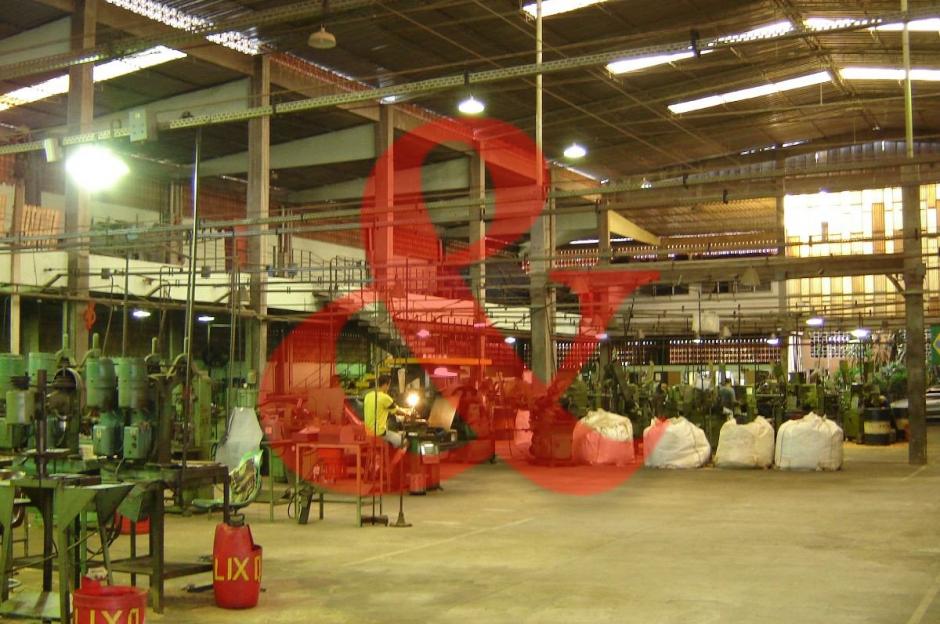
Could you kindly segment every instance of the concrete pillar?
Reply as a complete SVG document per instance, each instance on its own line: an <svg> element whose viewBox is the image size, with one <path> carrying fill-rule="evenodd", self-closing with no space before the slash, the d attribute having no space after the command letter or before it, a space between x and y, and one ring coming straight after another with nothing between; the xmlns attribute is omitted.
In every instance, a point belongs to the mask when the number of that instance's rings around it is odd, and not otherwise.
<svg viewBox="0 0 940 624"><path fill-rule="evenodd" d="M597 262L598 266L606 266L611 263L612 257L610 215L609 199L605 197L596 203L596 216L598 236L598 251ZM605 340L598 343L598 362L601 372L605 371L610 362L612 357L610 340ZM605 296L603 301L598 303L602 306L609 305L609 299ZM598 292L599 297L608 293Z"/></svg>
<svg viewBox="0 0 940 624"><path fill-rule="evenodd" d="M266 297L267 267L271 265L271 247L274 243L273 237L267 234L268 225L253 226L263 234L249 237L248 262L250 268L249 289L249 305L258 318L249 322L247 364L256 371L260 380L267 360L267 308ZM249 151L247 197L247 219L267 219L269 215L270 151L270 117L265 116L249 120ZM266 54L254 58L254 72L250 81L250 106L267 106L270 102L270 59Z"/></svg>
<svg viewBox="0 0 940 624"><path fill-rule="evenodd" d="M486 320L485 310L486 294L486 270L483 261L486 255L485 232L486 170L484 160L479 149L472 154L469 163L469 197L471 204L469 210L469 244L471 264L470 271L471 292L477 303L477 313L474 319L475 324L483 324ZM480 330L477 334L476 356L481 360L485 357L486 347L486 333ZM474 370L475 377L482 377L483 369L482 365Z"/></svg>
<svg viewBox="0 0 940 624"><path fill-rule="evenodd" d="M17 250L17 245L11 245L9 256L10 260L10 281L12 285L10 299L10 353L21 354L21 339L22 335L21 326L21 297L18 293L20 278L20 255ZM25 180L17 178L15 185L11 219L9 231L11 236L18 236L21 232L22 215L25 203Z"/></svg>
<svg viewBox="0 0 940 624"><path fill-rule="evenodd" d="M550 257L554 254L554 232L555 228L554 199L549 199L548 214L541 214L536 220L530 232L530 302L532 370L535 376L543 382L548 383L555 374L554 332L555 296L550 287L548 273L551 269Z"/></svg>
<svg viewBox="0 0 940 624"><path fill-rule="evenodd" d="M788 304L787 279L777 279L778 299L778 317L781 321L781 331L778 336L780 348L780 359L785 376L789 374L789 340L787 334L787 326L786 321L789 313ZM783 256L787 255L786 238L784 197L782 190L776 197L777 236L778 242L778 255ZM801 330L797 326L796 331Z"/></svg>
<svg viewBox="0 0 940 624"><path fill-rule="evenodd" d="M389 105L379 105L379 118L376 128L375 150L379 158L376 165L375 186L375 211L377 224L373 231L373 242L374 256L373 277L377 288L381 290L389 289L393 278L391 265L394 253L394 233L392 224L394 208L395 186L394 152L393 148L394 138L394 107ZM381 157L387 154L387 158Z"/></svg>
<svg viewBox="0 0 940 624"><path fill-rule="evenodd" d="M925 390L926 386L926 366L923 285L925 270L922 258L920 191L919 185L909 184L902 187L902 219L903 223L905 267L904 275L907 348L905 362L908 373L909 420L910 426L909 463L913 465L924 465L927 461L926 418Z"/></svg>
<svg viewBox="0 0 940 624"><path fill-rule="evenodd" d="M65 329L69 334L74 357L80 361L88 347L88 334L83 316L89 294L88 289L89 249L69 249L68 254L68 272L67 287L68 293L77 299L63 303L67 310ZM67 106L67 121L70 134L90 131L93 122L94 101L93 62L69 67L69 88ZM71 50L78 51L94 47L96 36L97 0L75 0L70 29ZM65 232L87 232L90 228L89 195L66 176L65 191ZM74 149L70 148L66 150L66 159Z"/></svg>

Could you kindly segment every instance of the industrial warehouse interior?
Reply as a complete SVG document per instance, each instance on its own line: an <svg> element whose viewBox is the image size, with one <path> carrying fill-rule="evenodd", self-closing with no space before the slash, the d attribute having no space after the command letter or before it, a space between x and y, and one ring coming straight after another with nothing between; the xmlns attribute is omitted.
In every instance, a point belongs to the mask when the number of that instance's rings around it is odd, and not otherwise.
<svg viewBox="0 0 940 624"><path fill-rule="evenodd" d="M940 106L940 4L921 0L79 0L0 1L0 621L73 624L384 622L543 622L921 624L940 623L940 467Z"/></svg>

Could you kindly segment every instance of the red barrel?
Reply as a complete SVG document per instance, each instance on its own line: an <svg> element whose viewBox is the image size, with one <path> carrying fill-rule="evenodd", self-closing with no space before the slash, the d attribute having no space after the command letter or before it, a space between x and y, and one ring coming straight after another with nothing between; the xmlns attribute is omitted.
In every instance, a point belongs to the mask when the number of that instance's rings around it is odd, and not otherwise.
<svg viewBox="0 0 940 624"><path fill-rule="evenodd" d="M235 526L220 523L216 528L213 552L213 583L216 605L223 608L234 609L250 608L257 605L259 599L262 569L262 548L254 543L250 529L247 525Z"/></svg>
<svg viewBox="0 0 940 624"><path fill-rule="evenodd" d="M145 620L147 599L147 590L126 586L102 586L96 581L84 578L80 589L73 593L74 624L144 624Z"/></svg>

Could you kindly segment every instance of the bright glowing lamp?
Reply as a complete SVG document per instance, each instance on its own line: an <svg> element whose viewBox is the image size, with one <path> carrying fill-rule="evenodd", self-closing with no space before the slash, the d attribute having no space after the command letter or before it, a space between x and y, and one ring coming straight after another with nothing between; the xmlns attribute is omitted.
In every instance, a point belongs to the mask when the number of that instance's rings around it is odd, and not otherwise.
<svg viewBox="0 0 940 624"><path fill-rule="evenodd" d="M121 178L128 173L129 169L124 161L107 148L97 145L83 145L70 154L65 164L66 171L76 184L91 192L100 191L112 187Z"/></svg>
<svg viewBox="0 0 940 624"><path fill-rule="evenodd" d="M414 408L419 404L420 400L420 395L416 392L409 392L406 397L406 403L410 408Z"/></svg>
<svg viewBox="0 0 940 624"><path fill-rule="evenodd" d="M817 316L812 316L806 320L806 325L812 327L820 327L824 325L824 318Z"/></svg>
<svg viewBox="0 0 940 624"><path fill-rule="evenodd" d="M507 336L503 341L507 344L512 345L516 343L516 338L513 336Z"/></svg>
<svg viewBox="0 0 940 624"><path fill-rule="evenodd" d="M199 322L206 323L210 323L214 321L215 317L210 315L206 315L204 314L197 317L197 321Z"/></svg>
<svg viewBox="0 0 940 624"><path fill-rule="evenodd" d="M143 319L147 318L151 316L151 312L147 310L141 309L134 309L131 314L134 318L139 319Z"/></svg>
<svg viewBox="0 0 940 624"><path fill-rule="evenodd" d="M587 149L577 143L573 143L564 149L564 154L565 158L570 159L579 159L583 157L587 154Z"/></svg>
<svg viewBox="0 0 940 624"><path fill-rule="evenodd" d="M482 101L478 100L471 95L470 95L458 104L458 111L466 115L478 115L485 111L485 105Z"/></svg>
<svg viewBox="0 0 940 624"><path fill-rule="evenodd" d="M860 327L851 331L852 336L860 340L869 337L871 333L869 329Z"/></svg>

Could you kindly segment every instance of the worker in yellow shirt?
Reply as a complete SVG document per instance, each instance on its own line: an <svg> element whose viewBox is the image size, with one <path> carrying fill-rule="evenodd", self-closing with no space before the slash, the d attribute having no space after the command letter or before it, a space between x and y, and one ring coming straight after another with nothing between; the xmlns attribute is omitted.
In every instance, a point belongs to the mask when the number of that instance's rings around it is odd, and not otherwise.
<svg viewBox="0 0 940 624"><path fill-rule="evenodd" d="M364 416L364 429L368 436L382 437L394 447L399 448L403 445L404 436L398 432L387 429L389 414L394 414L396 418L400 416L408 416L412 414L412 409L397 406L392 398L388 393L390 386L390 376L386 374L380 374L376 382L376 388L366 393L363 400Z"/></svg>

